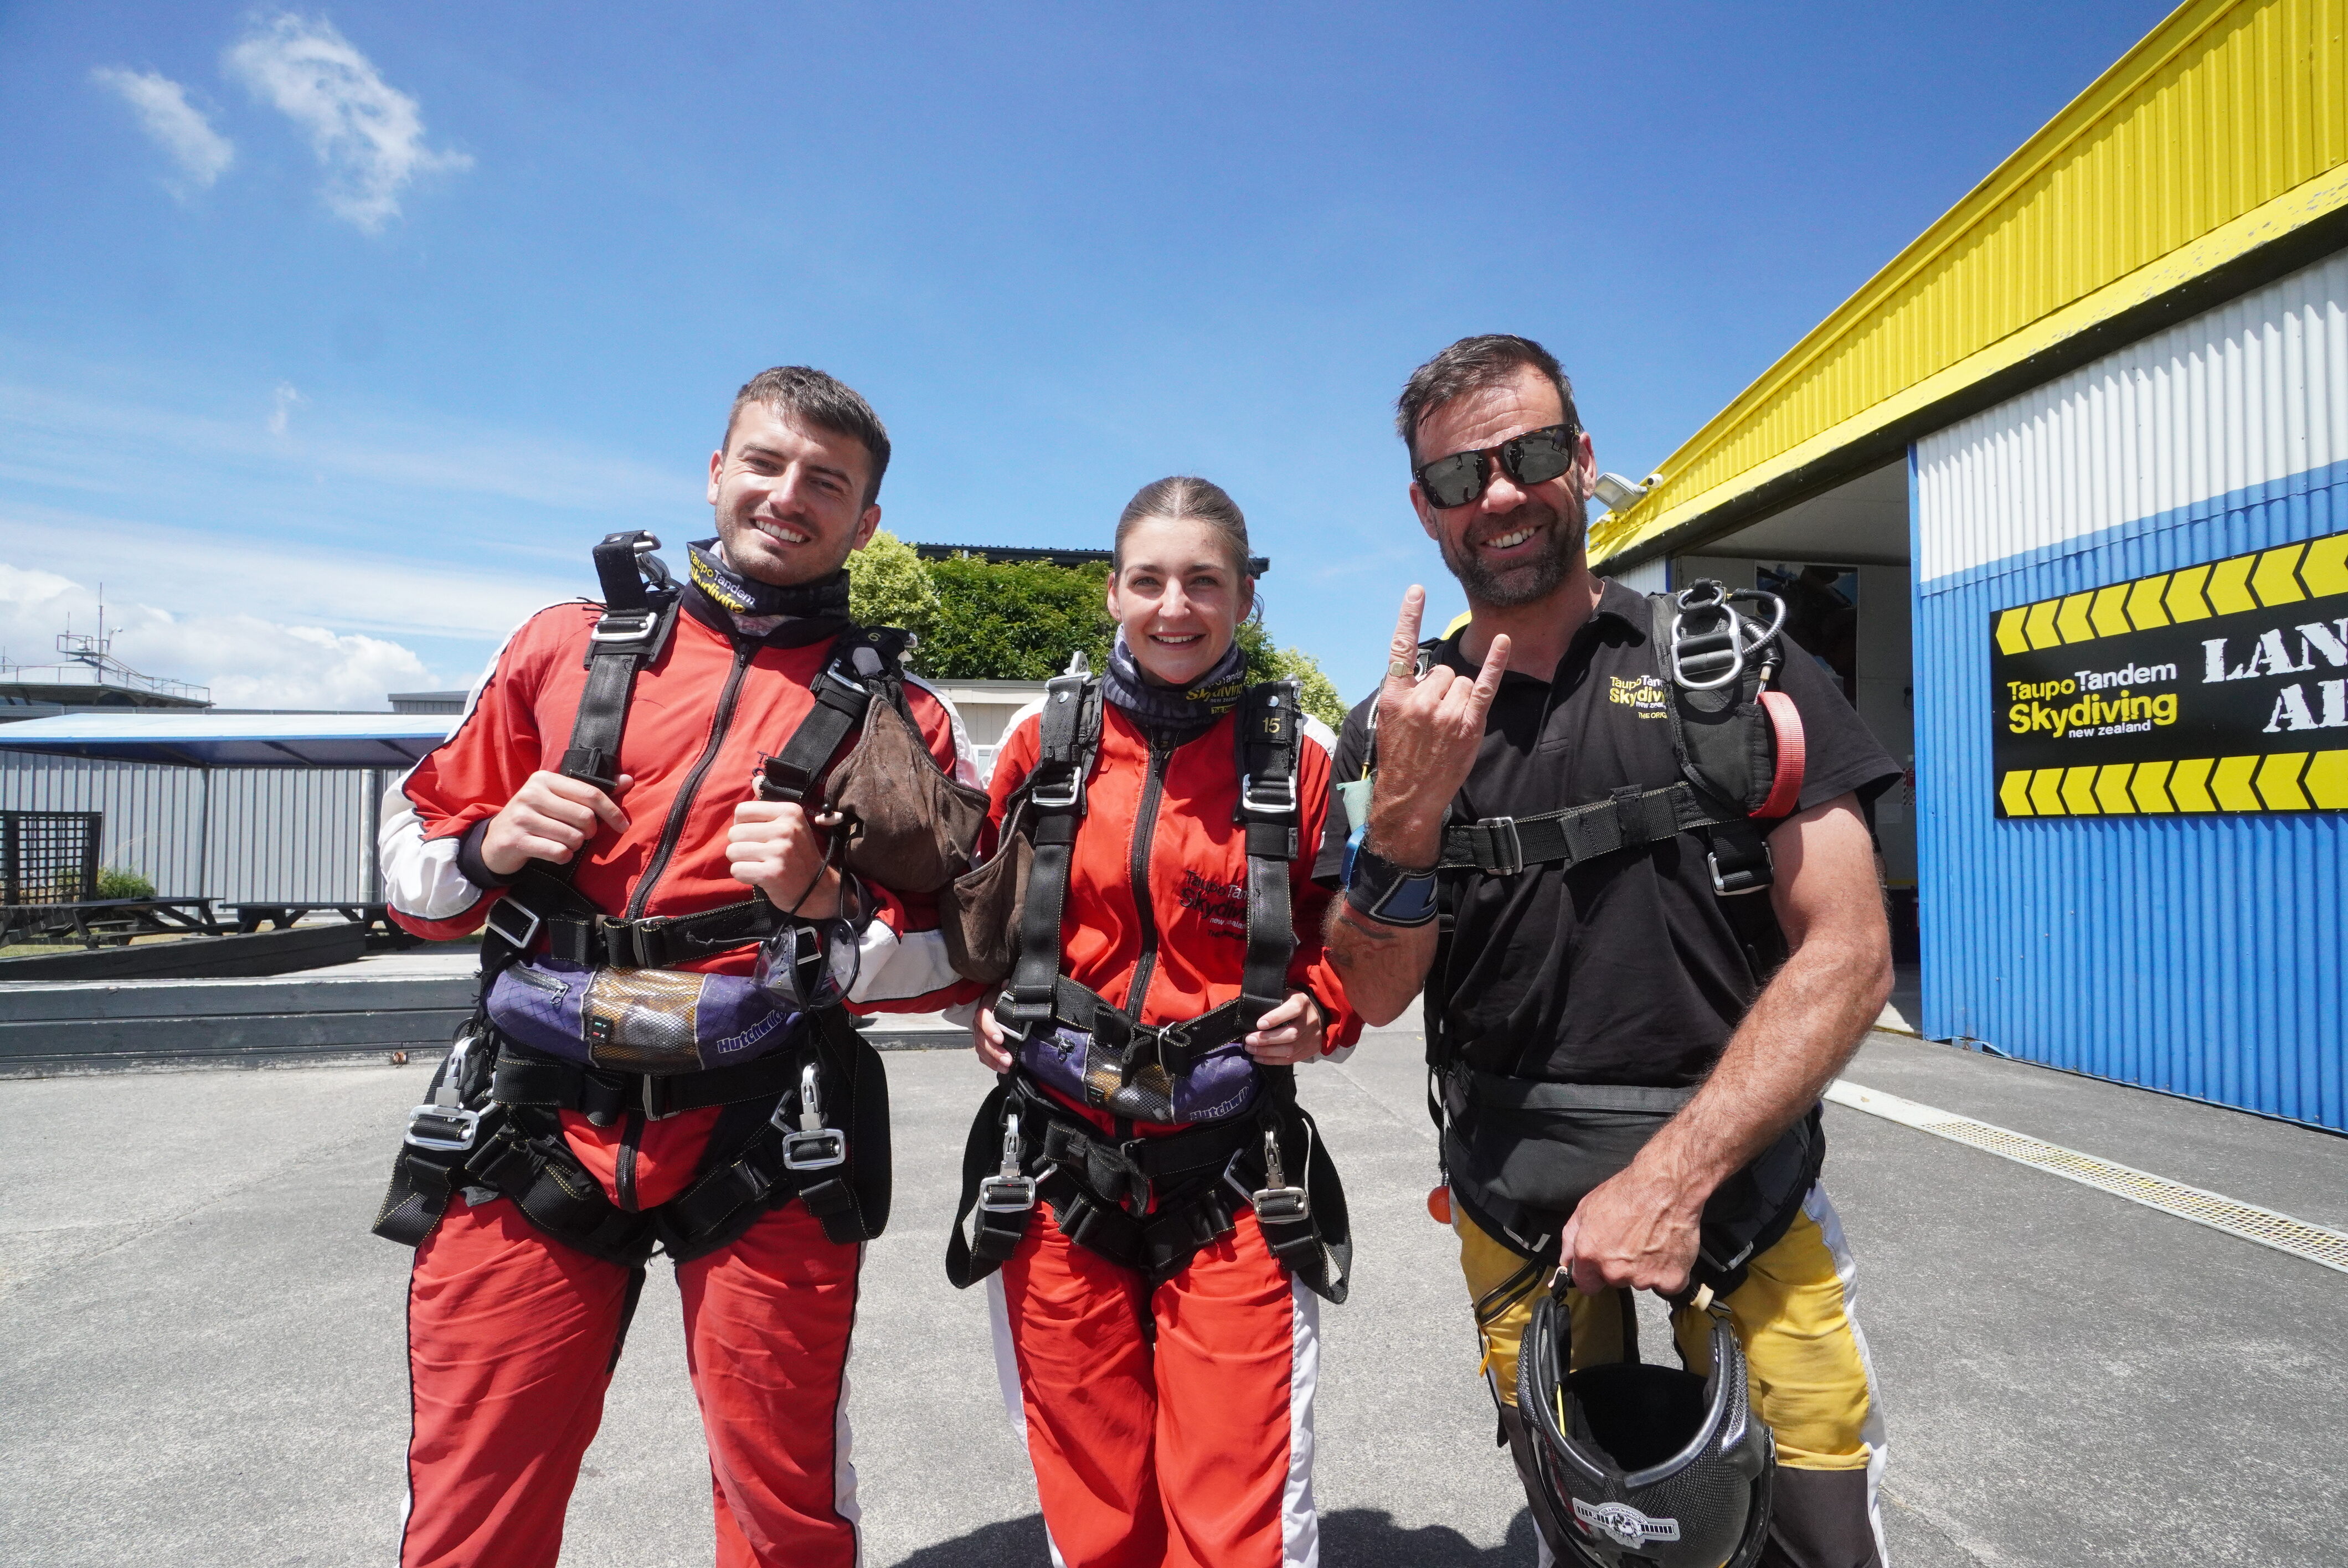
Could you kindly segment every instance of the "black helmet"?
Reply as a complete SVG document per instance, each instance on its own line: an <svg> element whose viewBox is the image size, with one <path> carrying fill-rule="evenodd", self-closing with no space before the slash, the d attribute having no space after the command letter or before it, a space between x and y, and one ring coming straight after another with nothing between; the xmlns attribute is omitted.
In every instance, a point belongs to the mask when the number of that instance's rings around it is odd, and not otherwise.
<svg viewBox="0 0 2348 1568"><path fill-rule="evenodd" d="M1545 1293L1536 1304L1520 1348L1517 1393L1542 1489L1567 1539L1566 1553L1590 1568L1752 1568L1766 1540L1775 1446L1767 1427L1750 1415L1745 1358L1724 1308L1712 1304L1712 1372L1707 1378L1679 1368L1629 1363L1600 1365L1560 1376L1569 1362L1570 1320L1560 1276L1559 1293Z"/></svg>

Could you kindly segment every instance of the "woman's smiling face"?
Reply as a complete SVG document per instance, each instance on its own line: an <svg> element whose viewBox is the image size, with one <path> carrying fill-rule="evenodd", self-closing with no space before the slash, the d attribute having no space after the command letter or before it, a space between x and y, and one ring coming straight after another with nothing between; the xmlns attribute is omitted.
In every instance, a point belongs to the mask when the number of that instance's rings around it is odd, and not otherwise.
<svg viewBox="0 0 2348 1568"><path fill-rule="evenodd" d="M1252 607L1252 580L1244 576L1227 536L1210 524L1198 519L1153 517L1134 523L1120 543L1121 562L1107 589L1107 603L1139 667L1154 683L1177 688L1189 687L1214 668L1232 643L1237 624Z"/></svg>

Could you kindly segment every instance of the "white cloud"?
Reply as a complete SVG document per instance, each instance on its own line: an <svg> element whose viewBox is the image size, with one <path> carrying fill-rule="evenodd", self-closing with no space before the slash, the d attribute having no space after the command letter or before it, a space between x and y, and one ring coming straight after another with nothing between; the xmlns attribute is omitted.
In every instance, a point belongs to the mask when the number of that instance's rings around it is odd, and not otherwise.
<svg viewBox="0 0 2348 1568"><path fill-rule="evenodd" d="M160 74L99 67L91 73L93 81L119 96L131 107L149 136L170 156L194 188L210 188L234 162L234 145L212 128L205 115L188 101L183 86Z"/></svg>
<svg viewBox="0 0 2348 1568"><path fill-rule="evenodd" d="M293 407L308 401L291 383L280 383L274 390L273 411L266 424L271 435L282 436L287 432L290 413Z"/></svg>
<svg viewBox="0 0 2348 1568"><path fill-rule="evenodd" d="M326 21L281 14L262 22L225 56L224 67L245 84L256 97L274 107L309 133L314 151L328 176L324 194L331 210L371 234L400 212L398 193L419 174L470 168L470 156L427 148L417 101L386 83L373 64Z"/></svg>
<svg viewBox="0 0 2348 1568"><path fill-rule="evenodd" d="M337 633L324 627L275 621L245 613L185 615L118 600L106 607L113 654L142 673L210 686L212 702L221 706L382 710L388 692L435 688L438 681L415 652L399 643L362 634ZM57 573L0 564L0 642L14 663L54 663L54 638L71 620L80 630L97 630L97 597L87 586Z"/></svg>

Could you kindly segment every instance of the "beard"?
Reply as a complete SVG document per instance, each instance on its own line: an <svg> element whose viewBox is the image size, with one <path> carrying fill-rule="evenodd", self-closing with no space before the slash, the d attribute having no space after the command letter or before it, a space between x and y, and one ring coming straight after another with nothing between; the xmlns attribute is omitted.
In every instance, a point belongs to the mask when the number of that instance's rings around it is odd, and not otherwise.
<svg viewBox="0 0 2348 1568"><path fill-rule="evenodd" d="M1535 526L1549 547L1532 559L1497 569L1487 565L1464 538L1457 546L1450 538L1437 535L1441 557L1472 604L1506 610L1540 601L1556 591L1571 574L1585 532L1586 509L1577 502L1570 520L1543 501L1529 500L1477 530L1487 537L1508 533L1521 526Z"/></svg>

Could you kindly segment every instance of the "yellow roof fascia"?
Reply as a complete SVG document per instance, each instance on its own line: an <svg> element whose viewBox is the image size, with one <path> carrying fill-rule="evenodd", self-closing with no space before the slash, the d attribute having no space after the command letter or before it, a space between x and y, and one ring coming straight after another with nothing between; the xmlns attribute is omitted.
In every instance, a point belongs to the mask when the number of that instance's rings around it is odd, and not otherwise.
<svg viewBox="0 0 2348 1568"><path fill-rule="evenodd" d="M1599 563L1686 536L1704 516L1858 445L2054 347L2348 208L2348 0L2188 0L1658 467L1661 477L1637 504L1591 525L1591 557ZM2205 226L2138 263L2057 302L2011 299L2045 291L2038 277L2018 284L1989 269L2037 268L2044 249L1988 255L2000 231L2035 225L2034 237L2072 251L2072 271L2091 275L2112 244L2108 230L2162 221L2116 214L2114 204L2143 194L2139 174L2164 157L2162 216L2174 230L2178 212L2201 213ZM1791 439L1785 429L1804 397L1828 406ZM2075 166L2097 156L2104 189L2086 190ZM1884 362L1900 358L1904 337L1934 340L1886 375ZM2106 149L2132 138L2160 141L2152 150ZM2309 174L2250 202L2291 174Z"/></svg>

